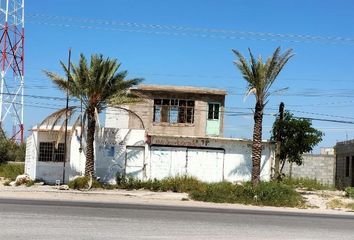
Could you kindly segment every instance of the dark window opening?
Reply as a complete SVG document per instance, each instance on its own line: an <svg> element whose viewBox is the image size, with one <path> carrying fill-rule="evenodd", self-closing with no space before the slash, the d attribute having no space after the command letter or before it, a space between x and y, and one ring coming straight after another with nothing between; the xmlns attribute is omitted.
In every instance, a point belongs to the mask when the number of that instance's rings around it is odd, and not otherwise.
<svg viewBox="0 0 354 240"><path fill-rule="evenodd" d="M215 103L209 103L208 106L208 120L217 120L219 119L220 105L221 104Z"/></svg>
<svg viewBox="0 0 354 240"><path fill-rule="evenodd" d="M345 170L345 176L348 177L349 177L349 170L350 160L349 156L346 157Z"/></svg>
<svg viewBox="0 0 354 240"><path fill-rule="evenodd" d="M53 142L40 142L39 147L39 161L46 162L63 162L64 160L64 144L59 142L58 147L59 148L55 148L55 143Z"/></svg>
<svg viewBox="0 0 354 240"><path fill-rule="evenodd" d="M191 100L168 99L154 99L154 112L153 121L158 123L159 122L164 122L173 124L180 123L194 123L194 110L195 102Z"/></svg>

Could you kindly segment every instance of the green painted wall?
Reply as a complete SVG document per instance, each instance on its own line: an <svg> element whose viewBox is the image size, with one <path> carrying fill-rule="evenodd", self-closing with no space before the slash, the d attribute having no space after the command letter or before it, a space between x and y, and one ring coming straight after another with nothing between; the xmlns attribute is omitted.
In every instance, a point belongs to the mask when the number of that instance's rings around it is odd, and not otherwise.
<svg viewBox="0 0 354 240"><path fill-rule="evenodd" d="M220 132L220 119L216 120L207 120L206 134L209 136L219 136Z"/></svg>

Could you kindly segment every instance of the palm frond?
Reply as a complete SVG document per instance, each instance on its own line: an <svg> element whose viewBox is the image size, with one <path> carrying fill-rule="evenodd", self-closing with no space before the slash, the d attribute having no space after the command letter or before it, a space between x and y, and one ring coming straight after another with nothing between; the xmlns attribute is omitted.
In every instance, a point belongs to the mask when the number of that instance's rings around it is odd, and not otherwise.
<svg viewBox="0 0 354 240"><path fill-rule="evenodd" d="M47 129L50 123L51 126L52 124L51 129L53 129L54 125L58 123L60 120L61 119L65 117L67 111L68 111L68 115L71 115L73 110L78 107L75 106L72 106L68 108L68 110L65 108L60 109L51 114L42 121L38 126L47 125L46 127Z"/></svg>
<svg viewBox="0 0 354 240"><path fill-rule="evenodd" d="M59 143L60 143L63 136L64 134L65 136L65 130L64 132L65 126L65 120L61 125L60 130L59 128L58 133L55 143L55 148L58 149Z"/></svg>
<svg viewBox="0 0 354 240"><path fill-rule="evenodd" d="M270 94L269 90L272 85L284 66L293 55L292 53L292 49L286 50L283 54L279 54L281 50L279 46L274 52L272 56L264 63L262 58L260 55L257 60L250 49L248 49L250 57L250 61L249 64L242 54L238 50L233 50L239 60L234 62L240 71L244 78L248 83L248 89L246 92L246 96L252 93L256 96L257 102L264 104L265 101Z"/></svg>
<svg viewBox="0 0 354 240"><path fill-rule="evenodd" d="M241 72L244 78L251 84L253 81L253 75L251 70L244 56L237 50L233 49L234 54L238 57L238 61L234 61L234 63L238 68Z"/></svg>
<svg viewBox="0 0 354 240"><path fill-rule="evenodd" d="M81 114L80 114L75 121L72 126L71 137L71 139L73 135L76 130L76 129L81 123ZM81 128L81 131L85 130Z"/></svg>

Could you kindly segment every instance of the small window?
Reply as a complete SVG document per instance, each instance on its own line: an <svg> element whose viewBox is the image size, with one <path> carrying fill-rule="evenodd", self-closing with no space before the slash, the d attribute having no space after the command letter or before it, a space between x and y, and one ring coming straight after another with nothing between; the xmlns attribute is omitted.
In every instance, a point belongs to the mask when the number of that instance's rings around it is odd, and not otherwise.
<svg viewBox="0 0 354 240"><path fill-rule="evenodd" d="M221 104L215 103L209 103L208 106L208 120L217 120L219 119L220 105Z"/></svg>
<svg viewBox="0 0 354 240"><path fill-rule="evenodd" d="M58 147L59 148L55 148L55 143L53 142L40 142L39 147L39 161L46 162L63 162L64 160L64 144L59 142Z"/></svg>
<svg viewBox="0 0 354 240"><path fill-rule="evenodd" d="M154 107L154 117L153 121L156 122L161 122L161 106L157 105L155 106Z"/></svg>
<svg viewBox="0 0 354 240"><path fill-rule="evenodd" d="M345 168L345 177L349 177L349 170L350 160L349 156L346 157Z"/></svg>

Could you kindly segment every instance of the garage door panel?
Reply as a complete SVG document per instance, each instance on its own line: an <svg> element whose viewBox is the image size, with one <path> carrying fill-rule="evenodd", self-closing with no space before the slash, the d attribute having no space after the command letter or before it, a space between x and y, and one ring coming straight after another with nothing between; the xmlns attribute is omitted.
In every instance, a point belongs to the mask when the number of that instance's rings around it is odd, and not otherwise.
<svg viewBox="0 0 354 240"><path fill-rule="evenodd" d="M223 165L224 151L218 150L193 149L188 149L187 158L188 156L187 171L188 175L194 176L202 181L209 182L218 182L223 180Z"/></svg>
<svg viewBox="0 0 354 240"><path fill-rule="evenodd" d="M185 175L186 169L185 171L186 148L180 148L158 147L151 147L151 178L162 179L168 177L173 177L177 175Z"/></svg>

